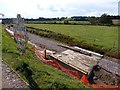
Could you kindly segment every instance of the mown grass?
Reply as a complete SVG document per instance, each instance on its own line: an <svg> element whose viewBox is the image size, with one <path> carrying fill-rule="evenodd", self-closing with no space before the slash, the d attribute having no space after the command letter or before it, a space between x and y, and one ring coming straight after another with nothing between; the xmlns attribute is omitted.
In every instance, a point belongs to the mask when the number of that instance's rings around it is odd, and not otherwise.
<svg viewBox="0 0 120 90"><path fill-rule="evenodd" d="M29 49L31 48L30 44L26 50L26 53L24 55L20 55L18 51L16 49L16 44L12 38L10 36L4 29L2 32L2 41L3 39L2 46L2 58L4 63L6 63L15 70L17 70L15 69L19 67L24 63L25 63L29 66L28 67L32 72L32 77L33 79L37 84L40 88L67 88L65 89L70 88L87 88L89 87L79 81L73 78L57 69L52 67L53 66L46 65L41 62L35 55L34 52L33 52ZM24 73L19 71L18 73L20 74L23 79L29 83L29 81L24 74Z"/></svg>
<svg viewBox="0 0 120 90"><path fill-rule="evenodd" d="M85 43L87 43L87 44L92 46L93 45L99 46L106 49L112 49L110 50L114 51L118 49L118 27L112 26L100 26L84 25L64 25L48 24L26 24L26 26L34 27L35 28L46 29L54 32L63 34L67 36L69 36L73 38L74 38L74 40L80 41L81 43L81 41Z"/></svg>

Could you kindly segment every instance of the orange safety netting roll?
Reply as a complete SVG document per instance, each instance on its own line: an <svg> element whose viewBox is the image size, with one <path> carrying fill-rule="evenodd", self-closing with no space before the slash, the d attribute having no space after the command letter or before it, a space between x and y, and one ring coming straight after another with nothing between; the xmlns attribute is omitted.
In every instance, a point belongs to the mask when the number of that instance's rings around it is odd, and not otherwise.
<svg viewBox="0 0 120 90"><path fill-rule="evenodd" d="M88 85L89 83L89 82L86 76L84 74L81 79L81 83L82 82Z"/></svg>

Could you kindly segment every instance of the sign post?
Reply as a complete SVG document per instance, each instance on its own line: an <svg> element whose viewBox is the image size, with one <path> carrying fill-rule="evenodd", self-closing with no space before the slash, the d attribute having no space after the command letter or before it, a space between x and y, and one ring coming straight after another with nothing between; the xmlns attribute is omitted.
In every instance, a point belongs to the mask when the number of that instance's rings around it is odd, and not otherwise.
<svg viewBox="0 0 120 90"><path fill-rule="evenodd" d="M14 38L17 43L17 48L21 55L23 55L25 52L25 50L27 42L28 38L27 40L28 37L27 36L26 27L24 25L24 19L20 17L22 16L19 14L17 14L17 18L12 21L16 24L13 26L14 30Z"/></svg>

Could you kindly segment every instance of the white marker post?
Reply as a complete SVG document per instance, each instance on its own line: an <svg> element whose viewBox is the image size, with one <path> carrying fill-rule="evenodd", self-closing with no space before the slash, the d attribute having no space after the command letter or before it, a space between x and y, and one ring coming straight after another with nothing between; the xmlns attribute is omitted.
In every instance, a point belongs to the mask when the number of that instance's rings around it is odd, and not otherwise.
<svg viewBox="0 0 120 90"><path fill-rule="evenodd" d="M14 28L15 32L14 33L14 37L17 43L17 48L19 51L22 56L25 52L26 45L27 43L27 39L28 41L27 36L26 27L24 25L24 19L21 18L20 14L17 14L17 19L13 19L14 21L13 22L15 23Z"/></svg>

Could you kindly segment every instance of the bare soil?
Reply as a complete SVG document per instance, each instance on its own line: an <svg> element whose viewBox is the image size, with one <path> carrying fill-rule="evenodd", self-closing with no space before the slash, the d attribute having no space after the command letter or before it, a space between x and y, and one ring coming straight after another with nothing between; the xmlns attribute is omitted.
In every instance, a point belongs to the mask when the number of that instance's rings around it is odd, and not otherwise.
<svg viewBox="0 0 120 90"><path fill-rule="evenodd" d="M96 80L93 81L97 84L104 85L113 85L120 86L120 77L105 70L101 68L99 71L95 71L94 73L97 78Z"/></svg>

